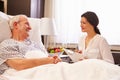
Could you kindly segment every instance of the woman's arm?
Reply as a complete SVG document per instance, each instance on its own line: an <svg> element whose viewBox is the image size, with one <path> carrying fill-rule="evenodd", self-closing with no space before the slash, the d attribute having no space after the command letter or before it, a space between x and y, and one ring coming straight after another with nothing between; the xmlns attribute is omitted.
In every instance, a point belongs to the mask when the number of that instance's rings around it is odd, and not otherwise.
<svg viewBox="0 0 120 80"><path fill-rule="evenodd" d="M114 61L111 50L110 51L110 47L108 43L105 39L101 39L103 40L100 42L100 52L103 60L108 61L106 62L114 63Z"/></svg>

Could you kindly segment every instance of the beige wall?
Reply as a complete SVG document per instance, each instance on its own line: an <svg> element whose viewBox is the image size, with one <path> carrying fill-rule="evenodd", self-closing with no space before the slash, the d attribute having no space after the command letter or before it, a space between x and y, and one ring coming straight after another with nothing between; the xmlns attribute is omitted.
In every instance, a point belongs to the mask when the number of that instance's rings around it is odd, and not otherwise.
<svg viewBox="0 0 120 80"><path fill-rule="evenodd" d="M51 17L49 18L54 17L54 0L45 0L45 4L44 17Z"/></svg>

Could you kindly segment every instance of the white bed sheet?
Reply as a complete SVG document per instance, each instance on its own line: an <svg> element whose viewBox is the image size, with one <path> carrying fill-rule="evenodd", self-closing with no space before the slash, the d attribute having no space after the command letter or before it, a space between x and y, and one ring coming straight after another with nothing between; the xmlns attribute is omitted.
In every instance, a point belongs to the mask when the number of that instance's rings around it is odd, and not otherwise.
<svg viewBox="0 0 120 80"><path fill-rule="evenodd" d="M116 65L100 60L96 59L88 59L86 60L85 60L73 63L74 64L64 63L66 62L61 62L57 64L49 64L45 65L32 68L24 70L18 71L17 71L13 69L8 70L5 74L2 75L5 76L9 78L9 80L120 80L120 67ZM26 58L33 58L30 56L28 57ZM32 53L34 53L33 50ZM40 57L42 57L41 54ZM39 51L38 52L39 54ZM35 56L34 57L35 59Z"/></svg>

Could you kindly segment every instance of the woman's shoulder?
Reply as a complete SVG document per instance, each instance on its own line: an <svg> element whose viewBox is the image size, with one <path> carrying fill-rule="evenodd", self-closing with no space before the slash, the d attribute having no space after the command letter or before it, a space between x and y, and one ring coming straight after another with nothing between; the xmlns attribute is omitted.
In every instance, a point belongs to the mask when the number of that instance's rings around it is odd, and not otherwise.
<svg viewBox="0 0 120 80"><path fill-rule="evenodd" d="M99 34L96 34L96 38L103 39L105 39L105 37Z"/></svg>
<svg viewBox="0 0 120 80"><path fill-rule="evenodd" d="M99 34L98 34L94 37L97 37L95 38L101 41L106 41L106 38L103 36Z"/></svg>

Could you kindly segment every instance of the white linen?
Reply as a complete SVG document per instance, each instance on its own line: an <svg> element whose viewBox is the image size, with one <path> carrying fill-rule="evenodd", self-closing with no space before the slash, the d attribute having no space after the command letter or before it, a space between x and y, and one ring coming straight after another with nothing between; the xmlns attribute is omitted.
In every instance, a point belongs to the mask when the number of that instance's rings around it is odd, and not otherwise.
<svg viewBox="0 0 120 80"><path fill-rule="evenodd" d="M11 80L39 80L37 79L44 80L120 80L120 67L116 65L106 62L102 60L94 59L87 59L82 61L81 61L71 64L63 62L61 62L57 64L49 64L45 65L32 68L19 71L13 70L15 69L10 69L6 71L3 75L3 76L7 77ZM33 55L30 56L32 57L28 56L30 58L32 58ZM33 53L32 51L31 54ZM41 55L40 57L42 57Z"/></svg>
<svg viewBox="0 0 120 80"><path fill-rule="evenodd" d="M85 34L82 38L81 36L78 46L79 50L82 50L82 54L83 53L85 57L92 59L101 59L109 62L114 63L113 57L111 51L110 52L110 47L106 40L105 41L105 37L104 39L101 35L98 34L94 36L90 41L87 47L85 47L85 40L86 36Z"/></svg>

